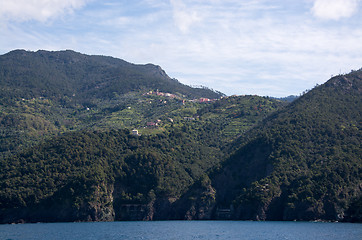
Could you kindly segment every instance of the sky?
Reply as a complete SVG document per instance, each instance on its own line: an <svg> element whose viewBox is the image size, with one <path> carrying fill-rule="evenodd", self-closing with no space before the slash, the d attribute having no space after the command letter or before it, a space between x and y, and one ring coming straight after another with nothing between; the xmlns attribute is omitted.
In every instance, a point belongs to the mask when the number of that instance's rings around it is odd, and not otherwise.
<svg viewBox="0 0 362 240"><path fill-rule="evenodd" d="M129 0L0 0L0 55L15 49L22 49L36 51L40 49L53 51L69 49L86 54L112 56L137 64L153 63L162 67L171 78L176 78L182 83L193 86L205 86L229 95L256 94L254 95L281 97L291 95L298 95L305 90L327 81L332 76L360 69L362 65L362 0Z"/></svg>

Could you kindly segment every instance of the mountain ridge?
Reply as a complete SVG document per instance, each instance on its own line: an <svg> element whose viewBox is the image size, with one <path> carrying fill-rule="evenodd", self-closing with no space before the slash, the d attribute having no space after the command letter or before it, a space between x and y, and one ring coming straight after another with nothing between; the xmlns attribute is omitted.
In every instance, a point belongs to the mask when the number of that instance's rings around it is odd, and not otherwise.
<svg viewBox="0 0 362 240"><path fill-rule="evenodd" d="M200 97L217 98L224 95L207 89L195 89L181 83L175 79L170 78L160 66L149 64L144 65L129 63L123 60L107 56L93 55L86 55L70 50L52 52L41 50L34 52L30 52L23 50L15 50L4 55L0 55L0 67L1 85L4 85L15 93L20 91L19 97L24 97L28 98L35 97L61 97L64 95L71 98L80 96L82 100L87 99L93 99L94 96L101 97L112 98L114 94L123 94L130 91L142 90L154 90L158 89L164 92L178 92L192 98Z"/></svg>

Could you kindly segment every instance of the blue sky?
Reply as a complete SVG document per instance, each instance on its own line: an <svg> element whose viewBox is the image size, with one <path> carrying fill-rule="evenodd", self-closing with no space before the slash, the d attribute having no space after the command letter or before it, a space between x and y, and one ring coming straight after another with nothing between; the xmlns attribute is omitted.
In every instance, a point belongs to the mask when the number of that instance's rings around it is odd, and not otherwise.
<svg viewBox="0 0 362 240"><path fill-rule="evenodd" d="M35 51L39 49L52 50L71 49L82 53L112 56L137 64L153 63L161 66L169 76L189 85L203 85L228 94L252 94L281 97L302 92L328 80L331 76L362 68L362 0L194 0L103 0L0 0L0 55L15 49L22 49Z"/></svg>

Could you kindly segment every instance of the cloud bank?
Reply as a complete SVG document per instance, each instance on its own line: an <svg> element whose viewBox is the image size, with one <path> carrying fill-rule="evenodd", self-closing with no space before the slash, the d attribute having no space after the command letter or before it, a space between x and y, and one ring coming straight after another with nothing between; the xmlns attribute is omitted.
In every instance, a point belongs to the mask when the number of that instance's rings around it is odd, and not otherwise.
<svg viewBox="0 0 362 240"><path fill-rule="evenodd" d="M86 4L87 0L9 0L11 1L2 0L0 3L0 18L4 19L8 21L16 21L21 22L25 21L34 20L44 22L51 18L60 16L62 14L71 12L76 9L80 8Z"/></svg>
<svg viewBox="0 0 362 240"><path fill-rule="evenodd" d="M346 18L350 17L356 13L358 8L359 0L316 0L312 8L312 12L316 17L327 20L338 20L342 18Z"/></svg>
<svg viewBox="0 0 362 240"><path fill-rule="evenodd" d="M336 1L309 0L291 1L279 0L142 0L137 1L119 0L96 1L76 0L51 1L12 0L31 9L18 8L12 9L10 4L0 9L0 20L7 16L7 28L1 29L0 40L0 54L18 48L34 50L40 49L51 50L71 49L88 54L96 54L113 56L135 63L152 63L160 65L171 76L186 84L207 86L230 95L235 94L253 94L275 96L284 96L299 93L329 79L332 74L344 73L362 67L362 14L359 14L361 1L351 0Z"/></svg>

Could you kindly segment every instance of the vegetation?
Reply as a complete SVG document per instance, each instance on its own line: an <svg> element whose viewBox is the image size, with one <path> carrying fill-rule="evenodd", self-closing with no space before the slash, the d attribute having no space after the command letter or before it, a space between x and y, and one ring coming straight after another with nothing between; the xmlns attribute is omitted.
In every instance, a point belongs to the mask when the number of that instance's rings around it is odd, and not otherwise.
<svg viewBox="0 0 362 240"><path fill-rule="evenodd" d="M227 146L236 138L258 123L270 113L286 104L280 101L254 96L230 97L219 100L199 99L204 93L209 97L221 96L222 94L205 89L192 89L178 83L174 86L169 84L175 80L169 79L158 67L132 65L120 60L103 57L81 55L70 51L49 53L44 51L33 53L22 51L15 51L2 57L3 65L2 72L5 77L1 79L1 87L13 89L2 93L0 120L1 139L0 206L3 221L16 221L20 219L27 221L60 221L87 220L88 208L96 208L90 205L100 203L102 208L119 208L123 204L146 204L155 199L177 198L182 194L203 174L218 164L228 152ZM142 74L150 78L150 82L140 81L128 88L128 82L136 83L131 76L119 80L126 88L110 94L104 88L98 87L98 91L88 95L89 87L84 86L109 74L109 67L119 68L128 76L129 72L137 71L137 79ZM42 213L38 216L28 213L40 208L44 210L65 212L63 218L57 219L51 218L51 213ZM97 83L100 87L110 84L107 79ZM168 88L162 92L162 81L167 81ZM115 219L122 219L119 212L115 211ZM157 79L149 77L155 75L156 68L159 75ZM138 129L138 134L131 133L133 129ZM52 71L58 72L54 76L50 76ZM83 79L91 79L86 84ZM5 216L14 216L10 220ZM90 218L96 220L96 215Z"/></svg>
<svg viewBox="0 0 362 240"><path fill-rule="evenodd" d="M166 74L160 67L151 64L143 65L137 65L128 63L122 60L110 57L98 56L90 56L70 51L46 52L48 51L27 52L23 50L16 50L4 55L0 56L0 81L2 89L0 99L7 100L9 99L20 98L30 99L40 97L58 101L70 105L92 103L98 99L111 99L115 96L133 91L153 89L158 89L163 92L172 92L192 98L200 97L215 98L222 96L222 94L205 88L194 88L181 84L177 80L169 78Z"/></svg>
<svg viewBox="0 0 362 240"><path fill-rule="evenodd" d="M131 64L119 59L101 56L90 56L70 51L49 52L45 51L29 52L22 50L17 50L0 56L0 157L10 154L31 146L40 139L61 134L65 132L98 127L102 129L109 128L129 128L143 126L149 121L156 121L155 117L159 116L173 108L177 107L175 102L190 99L205 97L214 99L223 96L223 94L204 88L195 89L182 84L171 78L159 67L151 64L143 65ZM147 96L142 95L151 90L167 93L172 92L176 99L169 108L163 107L161 112L160 103L155 101L152 105L146 104ZM152 111L157 108L156 113Z"/></svg>
<svg viewBox="0 0 362 240"><path fill-rule="evenodd" d="M265 119L259 127L254 129L246 136L235 143L242 146L224 164L219 172L215 172L213 178L216 189L219 193L219 204L224 205L233 204L236 210L233 218L242 219L296 220L308 220L323 219L328 220L359 219L355 216L351 218L346 211L352 204L357 205L361 195L361 172L362 168L361 155L361 122L362 104L361 100L362 84L362 71L357 71L345 76L338 76L333 78L325 84L317 87L282 110ZM228 179L223 179L222 186L218 181L226 174Z"/></svg>
<svg viewBox="0 0 362 240"><path fill-rule="evenodd" d="M320 219L329 220L361 221L361 115L362 69L343 76L338 76L306 93L292 102L265 97L251 96L222 97L221 93L204 88L196 89L181 84L170 78L157 65L136 65L109 57L84 55L70 51L54 52L39 51L35 53L17 50L0 57L0 222L149 220L154 219L209 219L310 220ZM220 215L217 209L230 209L230 215Z"/></svg>

